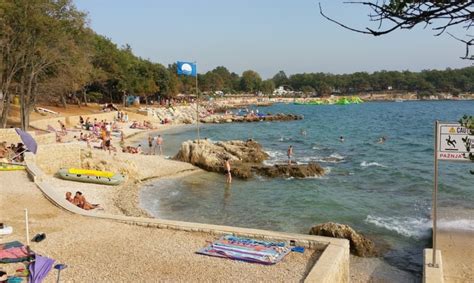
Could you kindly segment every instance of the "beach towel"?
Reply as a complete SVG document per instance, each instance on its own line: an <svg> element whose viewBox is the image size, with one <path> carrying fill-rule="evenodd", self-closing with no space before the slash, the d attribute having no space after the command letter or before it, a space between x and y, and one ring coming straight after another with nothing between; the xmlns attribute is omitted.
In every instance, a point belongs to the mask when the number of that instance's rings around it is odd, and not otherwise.
<svg viewBox="0 0 474 283"><path fill-rule="evenodd" d="M28 260L29 255L27 250L25 246L22 244L18 242L10 242L12 243L7 243L2 245L2 249L0 249L0 263L10 263L21 262L27 260Z"/></svg>
<svg viewBox="0 0 474 283"><path fill-rule="evenodd" d="M243 238L230 235L226 235L215 241L206 247L201 249L196 253L216 257L220 257L250 262L270 265L275 264L283 259L291 250L287 244L283 242L274 242L255 240L256 239Z"/></svg>
<svg viewBox="0 0 474 283"><path fill-rule="evenodd" d="M17 247L21 247L24 246L21 242L17 241L12 241L14 242L9 242L1 244L0 245L0 251L5 249Z"/></svg>

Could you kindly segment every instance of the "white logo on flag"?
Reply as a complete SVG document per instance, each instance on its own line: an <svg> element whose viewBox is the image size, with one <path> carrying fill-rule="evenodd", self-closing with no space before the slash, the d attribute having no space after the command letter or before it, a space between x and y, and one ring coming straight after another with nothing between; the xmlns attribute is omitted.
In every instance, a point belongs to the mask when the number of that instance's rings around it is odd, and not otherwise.
<svg viewBox="0 0 474 283"><path fill-rule="evenodd" d="M183 65L182 63L181 69L183 73L192 73L192 66L190 64L186 63L184 63Z"/></svg>

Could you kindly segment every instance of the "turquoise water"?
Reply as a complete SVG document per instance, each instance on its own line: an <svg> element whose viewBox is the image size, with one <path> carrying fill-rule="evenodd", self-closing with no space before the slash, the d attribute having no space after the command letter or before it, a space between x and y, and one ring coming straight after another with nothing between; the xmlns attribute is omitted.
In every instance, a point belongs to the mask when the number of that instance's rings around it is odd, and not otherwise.
<svg viewBox="0 0 474 283"><path fill-rule="evenodd" d="M271 157L268 163L284 162L286 149L293 144L295 158L300 164L315 160L327 169L328 174L322 178L302 179L272 179L256 178L249 181L235 180L231 186L226 186L224 176L212 173L197 174L183 179L156 181L145 185L141 193L141 205L158 218L305 233L315 224L331 221L347 224L390 247L384 255L386 261L400 268L417 274L421 272L422 249L430 244L430 216L433 170L433 129L435 119L446 121L456 121L464 114L474 114L474 101L444 101L438 102L369 103L357 105L335 106L321 106L282 104L258 109L262 112L303 114L306 119L299 121L244 124L203 125L200 136L216 140L244 139L253 138L260 142ZM440 162L440 206L464 211L468 215L474 215L474 177L467 172L474 166L466 163ZM195 132L193 128L165 134L165 154L174 155L183 140L195 138ZM474 230L474 221L470 219L458 219L451 216L441 220L440 225L452 228ZM376 142L383 135L388 139L383 145ZM345 142L339 142L339 136L344 136Z"/></svg>

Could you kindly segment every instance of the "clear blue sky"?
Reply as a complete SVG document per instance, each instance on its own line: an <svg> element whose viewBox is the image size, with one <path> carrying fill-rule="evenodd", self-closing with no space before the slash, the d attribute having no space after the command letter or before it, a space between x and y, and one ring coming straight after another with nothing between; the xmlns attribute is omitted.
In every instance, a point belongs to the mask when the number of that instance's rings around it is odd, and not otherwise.
<svg viewBox="0 0 474 283"><path fill-rule="evenodd" d="M107 36L120 46L129 43L136 55L167 65L178 60L197 61L200 73L222 65L239 74L248 69L256 70L265 78L271 77L281 69L288 74L308 72L350 73L355 71L398 70L411 70L455 68L469 66L469 61L458 59L464 53L464 46L451 38L446 34L436 38L431 30L419 28L411 31L400 31L381 37L377 37L353 33L325 20L319 13L318 0L177 0L74 0L80 10L87 11L91 27L98 33ZM340 0L320 0L326 13L348 24L362 28L368 25L367 11L355 5L342 4ZM451 30L456 34L461 36L465 34L460 28Z"/></svg>

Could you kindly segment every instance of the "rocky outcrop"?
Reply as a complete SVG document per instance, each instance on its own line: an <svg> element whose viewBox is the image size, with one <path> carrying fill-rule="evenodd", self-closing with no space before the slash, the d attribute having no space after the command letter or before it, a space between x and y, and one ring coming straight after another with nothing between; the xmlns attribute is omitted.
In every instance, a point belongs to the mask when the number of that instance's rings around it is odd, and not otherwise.
<svg viewBox="0 0 474 283"><path fill-rule="evenodd" d="M299 178L304 178L309 177L320 176L324 175L324 170L319 164L313 163L307 164L301 164L297 165L293 164L290 165L286 164L270 166L263 166L256 168L257 174L267 177L278 177L283 176Z"/></svg>
<svg viewBox="0 0 474 283"><path fill-rule="evenodd" d="M208 140L200 140L200 142L194 141L187 141L182 143L181 148L178 153L173 159L190 163L203 169L211 172L224 173L224 159L228 157L233 167L232 172L235 176L246 179L251 177L251 164L257 164L261 163L268 158L268 154L264 152L260 144L253 141L238 141L216 142L215 143Z"/></svg>
<svg viewBox="0 0 474 283"><path fill-rule="evenodd" d="M244 179L250 178L255 174L271 178L278 177L290 177L303 178L324 175L324 169L316 163L305 164L279 165L268 166L263 165L263 161L268 159L268 155L259 143L251 140L245 141L212 142L207 140L201 140L199 144L195 141L187 141L182 144L179 153L173 158L176 160L187 162L211 172L224 173L224 159L227 158L231 161L231 171L233 176Z"/></svg>
<svg viewBox="0 0 474 283"><path fill-rule="evenodd" d="M338 238L348 239L350 243L350 249L351 253L357 256L364 257L370 257L377 256L374 243L369 239L358 233L349 226L348 225L330 222L325 223L321 224L312 227L309 233L311 235L316 235L329 237Z"/></svg>

